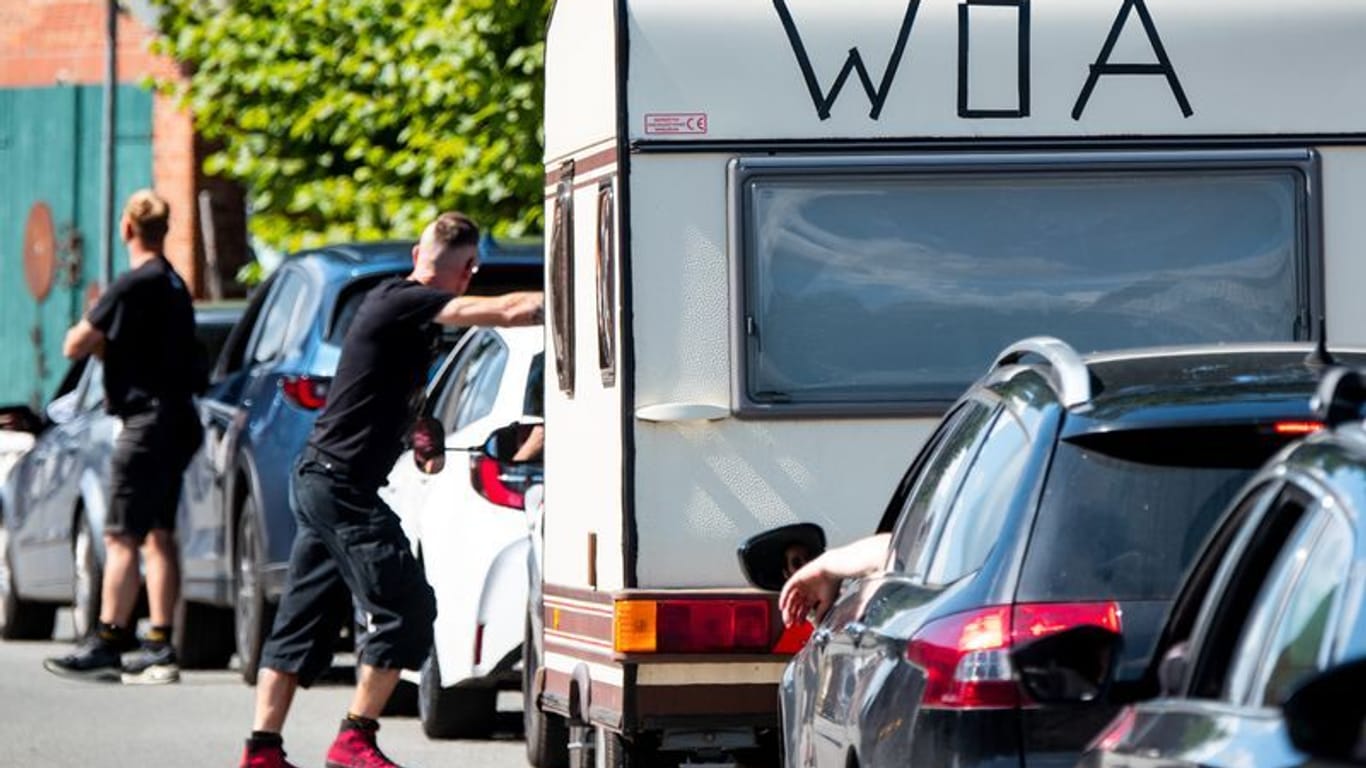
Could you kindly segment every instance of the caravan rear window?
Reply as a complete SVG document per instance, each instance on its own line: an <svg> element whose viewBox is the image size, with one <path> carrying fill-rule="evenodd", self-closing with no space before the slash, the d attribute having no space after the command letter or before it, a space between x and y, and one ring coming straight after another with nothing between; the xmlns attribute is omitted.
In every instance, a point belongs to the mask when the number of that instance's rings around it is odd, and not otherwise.
<svg viewBox="0 0 1366 768"><path fill-rule="evenodd" d="M998 158L741 160L732 165L739 266L737 400L741 413L931 412L940 410L988 368L995 353L1020 337L1055 335L1081 351L1188 343L1292 340L1310 337L1309 318L1318 311L1313 155L1296 153L1207 155L1039 156L1007 164Z"/></svg>

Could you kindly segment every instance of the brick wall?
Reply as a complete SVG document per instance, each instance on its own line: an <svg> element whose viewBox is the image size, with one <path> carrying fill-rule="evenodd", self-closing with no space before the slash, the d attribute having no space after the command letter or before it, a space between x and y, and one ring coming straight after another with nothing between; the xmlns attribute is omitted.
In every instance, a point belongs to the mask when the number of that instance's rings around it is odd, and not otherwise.
<svg viewBox="0 0 1366 768"><path fill-rule="evenodd" d="M189 114L178 108L172 99L158 95L153 100L153 184L172 206L172 218L166 253L199 296L206 293L203 240L198 228L197 195L201 188L210 188L217 207L227 207L214 219L221 269L230 277L245 253L243 195L233 185L204 177L201 172L202 146L195 135ZM0 0L0 88L48 87L60 84L102 84L104 77L106 0ZM161 80L178 78L179 72L174 62L151 53L148 46L154 35L150 28L124 11L118 20L117 81L137 85L149 76Z"/></svg>

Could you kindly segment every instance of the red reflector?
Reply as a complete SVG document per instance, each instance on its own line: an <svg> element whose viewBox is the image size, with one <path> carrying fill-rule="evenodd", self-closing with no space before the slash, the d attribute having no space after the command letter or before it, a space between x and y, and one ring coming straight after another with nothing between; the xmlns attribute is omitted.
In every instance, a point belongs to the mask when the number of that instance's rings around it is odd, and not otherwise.
<svg viewBox="0 0 1366 768"><path fill-rule="evenodd" d="M476 626L474 649L474 664L479 665L482 661L482 655L485 625L481 623Z"/></svg>
<svg viewBox="0 0 1366 768"><path fill-rule="evenodd" d="M1284 421L1275 423L1274 430L1276 434L1285 435L1303 435L1312 434L1321 430L1324 426L1321 422L1313 421Z"/></svg>
<svg viewBox="0 0 1366 768"><path fill-rule="evenodd" d="M1016 682L1009 655L1012 645L1080 626L1095 625L1117 632L1121 631L1120 609L1116 602L1098 603L1022 604L1014 606L996 606L946 617L928 624L913 637L907 647L907 659L923 670L925 677L922 706L932 709L985 709L1017 707L1027 702Z"/></svg>
<svg viewBox="0 0 1366 768"><path fill-rule="evenodd" d="M304 376L285 376L279 381L283 393L288 400L298 406L307 410L318 410L325 405L328 386L331 380Z"/></svg>
<svg viewBox="0 0 1366 768"><path fill-rule="evenodd" d="M476 491L493 504L518 509L524 509L524 495L506 484L502 479L503 469L497 461L486 455L481 454L474 456L475 467Z"/></svg>
<svg viewBox="0 0 1366 768"><path fill-rule="evenodd" d="M777 643L772 647L772 652L776 654L796 654L806 645L814 631L813 625L808 621L803 621L785 628Z"/></svg>
<svg viewBox="0 0 1366 768"><path fill-rule="evenodd" d="M765 600L664 600L657 603L657 653L763 652L769 650L771 621L769 601Z"/></svg>

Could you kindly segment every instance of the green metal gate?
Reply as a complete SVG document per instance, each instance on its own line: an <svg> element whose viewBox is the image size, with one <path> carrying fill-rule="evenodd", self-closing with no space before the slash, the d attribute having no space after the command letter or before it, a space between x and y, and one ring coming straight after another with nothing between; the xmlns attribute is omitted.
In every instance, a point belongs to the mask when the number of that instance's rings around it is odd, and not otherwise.
<svg viewBox="0 0 1366 768"><path fill-rule="evenodd" d="M28 403L37 407L50 397L68 365L60 354L64 331L82 315L88 290L98 282L100 247L102 89L98 86L61 86L31 89L0 89L0 394L0 404ZM118 88L118 123L116 133L116 207L136 188L152 186L152 95L141 87L125 85ZM33 269L25 270L25 231L36 204L45 204L50 212L54 248L39 283L51 285L41 302L32 294ZM126 270L127 255L114 232L115 272Z"/></svg>

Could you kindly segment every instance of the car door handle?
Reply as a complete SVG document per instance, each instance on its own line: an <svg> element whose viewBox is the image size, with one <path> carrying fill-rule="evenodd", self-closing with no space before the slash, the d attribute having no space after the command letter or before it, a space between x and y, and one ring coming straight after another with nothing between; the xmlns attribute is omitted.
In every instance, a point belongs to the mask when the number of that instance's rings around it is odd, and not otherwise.
<svg viewBox="0 0 1366 768"><path fill-rule="evenodd" d="M853 644L857 645L868 631L867 625L859 622L850 622L843 626L843 631L849 638Z"/></svg>

